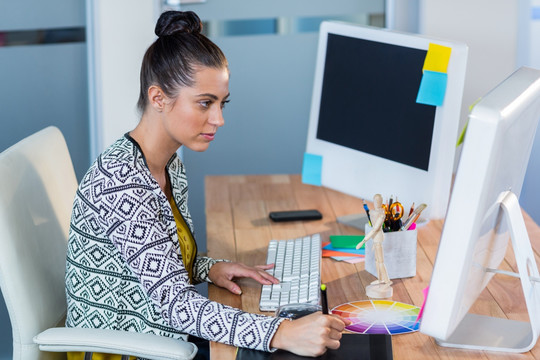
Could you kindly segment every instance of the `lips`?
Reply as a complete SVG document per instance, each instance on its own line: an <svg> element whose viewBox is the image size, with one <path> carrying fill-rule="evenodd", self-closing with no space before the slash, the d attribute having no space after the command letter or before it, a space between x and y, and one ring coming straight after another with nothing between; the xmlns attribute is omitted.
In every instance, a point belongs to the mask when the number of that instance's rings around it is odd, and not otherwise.
<svg viewBox="0 0 540 360"><path fill-rule="evenodd" d="M214 140L215 137L215 133L203 133L200 135L206 139L206 140L210 141Z"/></svg>

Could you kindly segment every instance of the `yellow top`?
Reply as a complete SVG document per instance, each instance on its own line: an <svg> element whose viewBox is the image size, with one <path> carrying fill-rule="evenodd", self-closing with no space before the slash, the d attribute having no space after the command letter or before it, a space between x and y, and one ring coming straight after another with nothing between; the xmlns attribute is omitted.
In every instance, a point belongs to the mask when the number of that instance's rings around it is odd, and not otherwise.
<svg viewBox="0 0 540 360"><path fill-rule="evenodd" d="M182 257L186 270L188 271L190 282L193 282L193 265L196 253L196 245L193 237L185 221L179 211L172 197L169 200L177 227L177 231ZM94 353L92 359L93 360L121 360L121 355ZM67 352L67 360L84 360L84 352ZM130 357L130 360L135 360L135 357Z"/></svg>
<svg viewBox="0 0 540 360"><path fill-rule="evenodd" d="M173 198L171 197L169 200L175 220L177 227L177 233L178 235L180 248L184 265L188 273L190 282L193 283L193 265L195 260L196 254L196 245L193 237L185 221L179 211L177 207Z"/></svg>

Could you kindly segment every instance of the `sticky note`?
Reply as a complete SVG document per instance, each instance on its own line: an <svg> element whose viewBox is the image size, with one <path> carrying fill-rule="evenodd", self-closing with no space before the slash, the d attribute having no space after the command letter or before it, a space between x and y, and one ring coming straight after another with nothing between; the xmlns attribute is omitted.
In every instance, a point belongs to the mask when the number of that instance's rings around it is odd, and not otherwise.
<svg viewBox="0 0 540 360"><path fill-rule="evenodd" d="M540 6L536 6L531 8L531 18L534 20L540 20Z"/></svg>
<svg viewBox="0 0 540 360"><path fill-rule="evenodd" d="M365 255L365 248L355 249L357 248L335 248L331 243L321 248L326 252L336 252L335 256L350 256ZM340 252L340 255L336 254Z"/></svg>
<svg viewBox="0 0 540 360"><path fill-rule="evenodd" d="M306 184L321 186L322 157L323 156L307 153L305 153L303 159L302 178L302 182Z"/></svg>
<svg viewBox="0 0 540 360"><path fill-rule="evenodd" d="M436 44L430 43L429 45L427 54L424 63L423 71L432 71L436 72L447 73L447 70L452 48Z"/></svg>
<svg viewBox="0 0 540 360"><path fill-rule="evenodd" d="M438 72L428 71L424 71L416 101L418 103L437 106L441 106L443 103L446 89L447 81L447 74Z"/></svg>
<svg viewBox="0 0 540 360"><path fill-rule="evenodd" d="M363 240L364 239L364 235L330 235L329 237L331 244L333 248L338 248L355 249L357 244ZM361 247L364 248L364 245Z"/></svg>
<svg viewBox="0 0 540 360"><path fill-rule="evenodd" d="M356 257L338 256L333 256L331 258L337 261L341 261L353 264L365 261L365 257Z"/></svg>

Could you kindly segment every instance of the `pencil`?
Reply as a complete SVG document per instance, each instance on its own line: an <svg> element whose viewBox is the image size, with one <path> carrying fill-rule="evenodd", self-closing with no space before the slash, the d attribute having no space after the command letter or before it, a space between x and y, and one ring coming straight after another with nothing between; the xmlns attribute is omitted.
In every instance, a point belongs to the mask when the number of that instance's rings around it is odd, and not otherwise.
<svg viewBox="0 0 540 360"><path fill-rule="evenodd" d="M372 225L369 212L369 208L364 199L362 199L363 203L363 206L365 211L367 215L369 226L371 227Z"/></svg>
<svg viewBox="0 0 540 360"><path fill-rule="evenodd" d="M328 309L328 303L327 299L326 286L325 284L321 284L321 288L320 286L321 292L321 299L322 313L325 314L329 314Z"/></svg>
<svg viewBox="0 0 540 360"><path fill-rule="evenodd" d="M414 208L415 203L413 202L410 209L408 216L411 216L412 212L413 214Z"/></svg>

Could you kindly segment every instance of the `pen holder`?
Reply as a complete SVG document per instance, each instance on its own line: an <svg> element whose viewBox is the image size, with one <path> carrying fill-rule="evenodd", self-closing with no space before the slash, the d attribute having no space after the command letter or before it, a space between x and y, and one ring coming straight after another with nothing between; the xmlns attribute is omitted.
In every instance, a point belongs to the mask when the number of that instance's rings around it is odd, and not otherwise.
<svg viewBox="0 0 540 360"><path fill-rule="evenodd" d="M390 279L412 277L416 275L416 263L417 241L417 229L413 230L390 232L384 233L383 250L384 262L388 275ZM377 273L373 248L373 241L371 239L365 243L365 269L377 278ZM370 232L372 228L366 224L365 229L366 236Z"/></svg>

